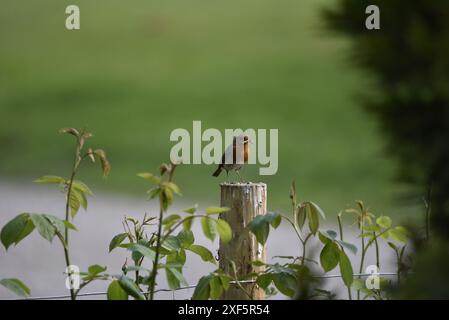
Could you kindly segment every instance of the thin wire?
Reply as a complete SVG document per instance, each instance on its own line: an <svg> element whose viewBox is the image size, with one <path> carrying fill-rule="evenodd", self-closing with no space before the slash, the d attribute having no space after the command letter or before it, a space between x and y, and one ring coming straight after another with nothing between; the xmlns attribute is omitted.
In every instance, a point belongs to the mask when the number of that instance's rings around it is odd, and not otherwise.
<svg viewBox="0 0 449 320"><path fill-rule="evenodd" d="M13 299L16 300L42 300L63 299L70 298L70 295L55 295L53 296L39 296L23 298ZM363 273L353 274L354 277L383 276L396 276L397 273L390 272L392 273ZM159 289L155 290L155 293L162 292L173 292L173 296L175 291L185 290L190 289L196 288L196 285L189 285L191 286L186 286L175 289L167 289L169 288ZM108 293L106 292L91 292L89 293L81 293L76 296L78 297L105 295ZM314 276L314 278L320 278L324 279L329 278L341 278L341 275L325 275L321 276ZM243 280L238 283L255 283L255 280ZM231 281L230 284L235 284L237 281ZM150 292L143 292L143 294L147 294Z"/></svg>

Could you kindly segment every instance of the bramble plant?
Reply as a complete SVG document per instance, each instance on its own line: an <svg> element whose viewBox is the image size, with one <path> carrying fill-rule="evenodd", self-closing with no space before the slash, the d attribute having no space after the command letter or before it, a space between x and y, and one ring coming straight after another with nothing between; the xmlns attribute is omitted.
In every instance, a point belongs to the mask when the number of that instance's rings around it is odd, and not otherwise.
<svg viewBox="0 0 449 320"><path fill-rule="evenodd" d="M149 200L158 200L159 212L153 215L146 214L140 219L126 215L123 220L123 231L112 238L109 245L109 252L120 248L129 251L130 257L125 260L121 274L113 275L106 273L107 268L98 264L90 265L85 273L72 268L70 257L69 230L77 230L73 221L80 208L87 209L87 197L93 193L86 184L75 179L83 161L100 162L104 176L108 176L111 166L103 149L84 148L86 141L92 136L88 131L67 128L60 131L76 138L74 162L68 179L58 176L44 176L34 181L43 184L58 184L66 195L65 219L44 213L22 213L7 223L0 232L1 241L6 249L19 243L35 229L50 242L57 237L63 248L68 277L82 279L75 285L70 282L70 297L74 300L82 289L93 281L100 280L110 281L107 292L107 298L113 300L126 300L130 297L140 300L151 300L155 298L158 275L163 272L170 289L174 290L187 285L183 272L188 252L198 255L204 262L217 265L214 255L209 249L196 243L192 227L195 220L199 220L204 236L213 242L218 235L223 242L229 242L233 235L228 223L215 215L224 214L230 209L219 207L209 207L200 212L196 205L181 212L169 213L175 197L181 195L181 190L173 180L177 164L161 164L159 176L147 172L137 174L153 186L148 192ZM338 231L320 229L325 216L323 211L314 201L297 201L296 184L292 183L290 193L292 212L288 215L272 212L255 217L247 226L247 231L253 233L258 243L266 245L271 228L277 229L283 220L291 226L298 240L298 252L291 256L274 256L285 262L250 261L254 266L263 267L261 272L248 274L239 278L234 261L230 261L230 275L219 268L200 278L195 288L192 299L219 299L232 283L251 299L251 295L242 284L244 280L254 282L270 296L278 292L290 298L307 299L334 299L337 294L320 287L317 273L317 267L327 274L338 266L343 283L347 287L348 298L352 300L352 291L357 291L357 299L388 299L392 296L384 289L394 284L398 284L410 268L412 256L406 250L410 234L404 226L394 225L391 218L384 215L376 217L361 201L356 201L356 207L343 210L337 214ZM384 241L394 251L396 258L396 281L379 277L380 287L368 288L361 275L364 270L367 253L374 247L376 266L380 270L380 241ZM354 245L344 240L343 216L354 215L360 238L360 250ZM1 284L24 298L30 294L30 289L17 278L1 279ZM313 260L308 248L312 241L320 244L319 261ZM359 276L355 275L349 254L356 256L360 252Z"/></svg>
<svg viewBox="0 0 449 320"><path fill-rule="evenodd" d="M85 152L83 151L87 140L92 137L92 134L84 129L80 130L73 128L63 128L59 132L74 136L76 140L74 159L69 179L58 176L48 175L35 180L36 183L47 184L57 184L62 188L66 196L65 215L65 219L59 218L53 215L41 213L23 213L17 216L5 225L2 229L0 234L1 242L7 250L12 244L16 245L27 236L36 228L41 236L50 242L57 236L62 246L69 278L74 275L71 272L69 236L69 230L77 230L75 226L72 222L81 207L86 210L88 205L87 196L93 193L86 184L81 181L75 179L82 162L88 159L93 162L99 161L101 165L103 174L105 177L109 174L111 167L104 150L88 148ZM70 291L71 299L75 299L80 289L90 282L95 278L99 278L105 269L97 265L92 265L84 275L83 282L78 289L71 287ZM21 282L9 280L3 280L7 287L11 289L18 294L25 295L29 294L29 290Z"/></svg>
<svg viewBox="0 0 449 320"><path fill-rule="evenodd" d="M365 259L369 248L374 244L376 251L376 265L380 270L380 257L378 239L384 240L395 251L397 259L397 281L400 282L400 276L407 268L404 262L405 249L410 233L402 226L393 227L391 218L387 216L381 216L377 217L364 207L363 202L357 201L358 209L352 208L340 212L337 216L339 232L332 230L320 230L320 219L325 219L325 215L318 205L310 201L297 203L296 188L294 181L291 187L290 197L292 205L292 217L276 213L270 213L264 216L256 217L248 226L260 244L267 242L270 226L276 229L283 219L291 225L301 245L299 256L290 256L274 257L290 260L283 264L277 263L269 264L258 261L252 261L256 265L266 265L266 271L256 276L256 283L270 294L274 293L272 285L280 292L286 296L306 299L317 298L332 298L336 295L322 288L314 287L312 292L308 292L313 284L318 281L307 264L307 262L319 265L326 274L339 266L341 277L348 292L348 298L352 300L352 289L357 290L357 299L360 299L360 292L364 293L364 298L384 299L388 297L379 289L368 289L360 277L354 279L353 267L346 251L356 256L358 251L356 246L344 240L342 220L342 213L351 213L356 214L357 222L360 232L361 246L360 265L359 274L363 272ZM307 243L314 238L318 238L322 245L319 262L307 258ZM379 276L380 288L386 288L392 282Z"/></svg>
<svg viewBox="0 0 449 320"><path fill-rule="evenodd" d="M132 266L127 266L126 260L122 269L123 275L115 276L108 289L108 299L126 299L130 296L142 300L153 300L155 294L159 270L164 270L169 287L173 290L188 284L183 275L183 268L186 262L186 250L196 254L205 262L216 264L214 256L210 250L203 246L194 243L195 238L191 228L194 220L200 219L203 232L206 237L213 241L218 233L222 241L226 242L230 240L232 236L231 228L226 221L214 217L215 215L226 212L229 208L209 207L203 213L197 213L197 206L186 209L181 213L168 214L167 212L173 202L174 195L181 195L180 189L173 181L173 175L176 168L176 164L161 164L160 171L161 175L157 176L147 172L138 174L138 176L149 181L154 186L148 191L149 199L159 199L159 215L154 217L143 216L142 221L126 216L123 222L124 232L117 235L112 239L109 247L110 251L118 247L128 249L131 253ZM217 270L223 280L213 284L212 294L207 294L207 298L218 298L222 291L228 288L229 282L229 276L225 275L221 270ZM156 231L148 235L147 228L155 226ZM205 286L204 280L200 281L198 287ZM134 272L134 279L128 276L129 272ZM151 267L143 266L146 261Z"/></svg>

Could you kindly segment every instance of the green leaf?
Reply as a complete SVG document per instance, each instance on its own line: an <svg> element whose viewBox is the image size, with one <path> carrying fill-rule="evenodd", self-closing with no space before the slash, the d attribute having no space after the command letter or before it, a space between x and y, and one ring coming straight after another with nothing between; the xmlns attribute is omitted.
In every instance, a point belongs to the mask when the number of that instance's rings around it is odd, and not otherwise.
<svg viewBox="0 0 449 320"><path fill-rule="evenodd" d="M356 290L360 290L364 288L365 288L365 284L364 280L360 279L354 279L352 284L351 287L352 289Z"/></svg>
<svg viewBox="0 0 449 320"><path fill-rule="evenodd" d="M162 247L168 250L177 250L181 248L181 245L179 239L175 236L168 236L161 244Z"/></svg>
<svg viewBox="0 0 449 320"><path fill-rule="evenodd" d="M136 252L143 256L150 258L153 261L155 257L155 252L151 249L141 244L133 244L128 247L128 250L132 251L133 253Z"/></svg>
<svg viewBox="0 0 449 320"><path fill-rule="evenodd" d="M180 271L182 271L182 267L183 267L186 261L186 257L185 250L182 249L178 251L173 251L169 254L167 255L166 260L166 267L171 267L169 268L175 267Z"/></svg>
<svg viewBox="0 0 449 320"><path fill-rule="evenodd" d="M209 284L212 277L212 275L207 275L202 277L201 277L196 287L192 297L192 300L208 300L210 296L210 286Z"/></svg>
<svg viewBox="0 0 449 320"><path fill-rule="evenodd" d="M219 276L214 276L210 279L209 283L210 289L210 298L216 300L220 298L223 292L223 289L221 281Z"/></svg>
<svg viewBox="0 0 449 320"><path fill-rule="evenodd" d="M65 183L65 179L61 177L52 175L47 175L34 180L35 183L48 184L63 184Z"/></svg>
<svg viewBox="0 0 449 320"><path fill-rule="evenodd" d="M105 151L101 149L97 149L95 150L94 151L94 155L100 160L103 174L104 177L106 177L109 175L111 168L111 166L107 158Z"/></svg>
<svg viewBox="0 0 449 320"><path fill-rule="evenodd" d="M206 209L206 214L209 215L217 214L229 211L230 209L231 208L223 207L209 207L207 208Z"/></svg>
<svg viewBox="0 0 449 320"><path fill-rule="evenodd" d="M113 237L109 245L109 252L110 252L115 248L119 246L127 237L127 233L120 233Z"/></svg>
<svg viewBox="0 0 449 320"><path fill-rule="evenodd" d="M188 284L185 279L181 272L176 268L166 268L166 275L168 284L171 289L176 289L182 286L187 286Z"/></svg>
<svg viewBox="0 0 449 320"><path fill-rule="evenodd" d="M2 279L0 280L0 284L7 288L16 294L23 297L29 296L30 292L30 290L23 282L18 279L14 278L10 278L8 279Z"/></svg>
<svg viewBox="0 0 449 320"><path fill-rule="evenodd" d="M380 227L385 228L390 228L392 224L392 221L390 217L386 216L381 216L376 219L376 222Z"/></svg>
<svg viewBox="0 0 449 320"><path fill-rule="evenodd" d="M230 276L221 272L220 272L218 276L219 276L223 289L226 290L229 288L231 280L232 280Z"/></svg>
<svg viewBox="0 0 449 320"><path fill-rule="evenodd" d="M339 260L340 270L344 284L348 287L350 287L353 281L353 271L351 263L348 257L344 251L343 250L339 250L339 254L340 258Z"/></svg>
<svg viewBox="0 0 449 320"><path fill-rule="evenodd" d="M231 228L228 223L224 220L222 219L218 219L217 222L217 230L220 236L220 239L225 243L229 242L232 238L232 232Z"/></svg>
<svg viewBox="0 0 449 320"><path fill-rule="evenodd" d="M47 214L42 214L54 227L58 232L62 234L65 230L66 226L69 229L75 230L77 231L76 227L71 223L69 221L63 220L55 216Z"/></svg>
<svg viewBox="0 0 449 320"><path fill-rule="evenodd" d="M257 285L265 290L266 290L273 280L273 275L269 273L265 273L267 274L262 274L257 277L256 281Z"/></svg>
<svg viewBox="0 0 449 320"><path fill-rule="evenodd" d="M165 186L168 188L173 192L179 195L181 195L181 192L179 188L175 183L171 182L167 182L166 181Z"/></svg>
<svg viewBox="0 0 449 320"><path fill-rule="evenodd" d="M77 189L72 189L71 192L73 195L77 197L79 202L81 206L85 211L87 208L87 203L88 205L87 199L85 193Z"/></svg>
<svg viewBox="0 0 449 320"><path fill-rule="evenodd" d="M334 241L333 239L329 238L329 236L324 233L326 232L319 232L318 235L319 240L325 245L329 242Z"/></svg>
<svg viewBox="0 0 449 320"><path fill-rule="evenodd" d="M196 204L195 206L187 209L183 210L184 212L189 214L193 214L197 211L198 205Z"/></svg>
<svg viewBox="0 0 449 320"><path fill-rule="evenodd" d="M173 201L173 193L170 189L164 188L162 189L161 198L161 204L164 210L166 211Z"/></svg>
<svg viewBox="0 0 449 320"><path fill-rule="evenodd" d="M282 220L282 219L281 215L275 212L270 212L265 215L264 216L264 220L268 223L275 229L279 226Z"/></svg>
<svg viewBox="0 0 449 320"><path fill-rule="evenodd" d="M407 229L401 226L396 226L396 227L390 230L389 231L389 236L393 239L400 242L406 243L408 240L408 236L409 234Z"/></svg>
<svg viewBox="0 0 449 320"><path fill-rule="evenodd" d="M313 211L314 211L322 217L322 219L326 219L326 217L323 210L315 203L310 201L309 203Z"/></svg>
<svg viewBox="0 0 449 320"><path fill-rule="evenodd" d="M391 242L387 242L387 243L393 250L397 252L399 249L395 244Z"/></svg>
<svg viewBox="0 0 449 320"><path fill-rule="evenodd" d="M178 233L177 237L181 245L181 247L186 248L190 247L194 242L194 235L192 231L187 229L183 229Z"/></svg>
<svg viewBox="0 0 449 320"><path fill-rule="evenodd" d="M322 267L325 272L328 272L334 269L338 264L340 259L339 254L339 249L335 242L328 242L323 248L320 255L320 262Z"/></svg>
<svg viewBox="0 0 449 320"><path fill-rule="evenodd" d="M73 188L83 193L84 193L88 194L93 195L93 193L87 185L83 182L79 180L74 180L72 183L72 188Z"/></svg>
<svg viewBox="0 0 449 320"><path fill-rule="evenodd" d="M144 272L148 273L149 275L151 272L151 270L147 268L140 266L136 265L126 266L124 273L125 271L125 273L138 271L143 273Z"/></svg>
<svg viewBox="0 0 449 320"><path fill-rule="evenodd" d="M306 206L304 205L298 205L295 211L294 222L297 229L302 230L306 220Z"/></svg>
<svg viewBox="0 0 449 320"><path fill-rule="evenodd" d="M216 236L216 221L211 218L207 217L203 217L202 219L201 217L201 224L203 232L206 237L212 241L214 241L214 240Z"/></svg>
<svg viewBox="0 0 449 320"><path fill-rule="evenodd" d="M177 214L173 214L168 216L162 221L162 223L167 231L169 229L177 222L177 221L181 219L181 216Z"/></svg>
<svg viewBox="0 0 449 320"><path fill-rule="evenodd" d="M349 250L352 254L356 255L358 250L356 246L350 243L340 240L337 239L336 241L343 247Z"/></svg>
<svg viewBox="0 0 449 320"><path fill-rule="evenodd" d="M333 230L326 230L326 231L322 233L327 237L332 240L335 240L337 237L337 232Z"/></svg>
<svg viewBox="0 0 449 320"><path fill-rule="evenodd" d="M17 245L20 241L33 231L34 225L29 218L29 213L22 213L14 218L5 225L2 229L0 235L0 239L6 250L13 244Z"/></svg>
<svg viewBox="0 0 449 320"><path fill-rule="evenodd" d="M275 285L278 290L285 295L292 297L294 296L297 289L297 283L295 277L289 274L283 273L275 273L277 274L273 274L272 278Z"/></svg>
<svg viewBox="0 0 449 320"><path fill-rule="evenodd" d="M129 295L133 297L138 300L145 300L145 298L138 287L134 282L133 280L125 276L121 276L118 280L123 290Z"/></svg>
<svg viewBox="0 0 449 320"><path fill-rule="evenodd" d="M154 184L159 184L161 182L161 178L150 173L146 172L145 173L141 173L137 174L138 176L147 180Z"/></svg>
<svg viewBox="0 0 449 320"><path fill-rule="evenodd" d="M269 224L265 219L263 215L259 215L254 218L248 225L248 227L253 234L255 235L258 242L263 245L265 244L269 234Z"/></svg>
<svg viewBox="0 0 449 320"><path fill-rule="evenodd" d="M203 246L199 245L195 245L193 244L186 250L188 250L198 255L202 258L203 261L207 262L211 262L215 263L215 260L213 255L208 249Z"/></svg>
<svg viewBox="0 0 449 320"><path fill-rule="evenodd" d="M16 239L15 244L16 244L26 237L33 231L35 227L34 224L31 219L28 219L27 223L26 223L25 227L22 231L18 238Z"/></svg>
<svg viewBox="0 0 449 320"><path fill-rule="evenodd" d="M149 199L153 199L160 194L161 190L159 187L155 187L147 191L148 195L149 195Z"/></svg>
<svg viewBox="0 0 449 320"><path fill-rule="evenodd" d="M311 233L315 235L319 228L319 216L317 211L313 209L313 208L310 203L307 203L306 206L306 212L309 224L309 228L311 232Z"/></svg>
<svg viewBox="0 0 449 320"><path fill-rule="evenodd" d="M51 243L55 235L55 228L45 216L40 214L32 214L31 213L30 218L41 236L46 239Z"/></svg>
<svg viewBox="0 0 449 320"><path fill-rule="evenodd" d="M81 203L79 199L79 193L73 192L75 191L74 188L70 193L69 200L69 204L71 211L71 215L73 219L81 207Z"/></svg>
<svg viewBox="0 0 449 320"><path fill-rule="evenodd" d="M189 217L186 217L184 220L183 224L183 228L186 230L190 230L192 226L194 218L193 216Z"/></svg>
<svg viewBox="0 0 449 320"><path fill-rule="evenodd" d="M117 280L113 280L108 287L107 294L107 299L110 300L128 300L128 295L126 291L125 291Z"/></svg>
<svg viewBox="0 0 449 320"><path fill-rule="evenodd" d="M99 274L105 271L106 271L107 267L98 265L99 264L95 264L88 267L88 271L89 275L94 276Z"/></svg>

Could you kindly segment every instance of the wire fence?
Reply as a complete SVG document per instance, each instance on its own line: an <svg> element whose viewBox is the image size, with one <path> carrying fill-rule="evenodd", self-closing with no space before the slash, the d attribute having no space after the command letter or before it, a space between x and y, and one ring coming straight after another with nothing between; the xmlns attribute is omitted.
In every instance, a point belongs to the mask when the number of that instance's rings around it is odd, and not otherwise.
<svg viewBox="0 0 449 320"><path fill-rule="evenodd" d="M46 300L63 299L67 299L71 297L69 294L64 295L60 295L38 296L30 297L15 299L16 300ZM196 285L188 285L190 286L185 286L175 289L164 288L155 290L155 293L166 292L172 292L173 294L177 291L192 289L196 288ZM360 273L352 275L356 278L358 277L381 276L397 276L397 273L389 272L391 273ZM76 296L78 297L101 296L107 294L107 292L103 291L96 292L80 293ZM314 276L314 278L321 279L325 279L340 278L342 277L339 273L334 275L330 275ZM251 283L255 283L255 280L243 280L238 282L242 284ZM237 281L231 281L230 284L235 284ZM143 292L144 294L148 294L148 292Z"/></svg>

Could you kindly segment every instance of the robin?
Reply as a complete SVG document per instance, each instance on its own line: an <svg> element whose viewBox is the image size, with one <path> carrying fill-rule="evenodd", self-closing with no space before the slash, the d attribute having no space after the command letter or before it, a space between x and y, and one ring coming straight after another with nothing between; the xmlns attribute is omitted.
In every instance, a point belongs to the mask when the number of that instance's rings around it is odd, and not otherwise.
<svg viewBox="0 0 449 320"><path fill-rule="evenodd" d="M221 161L217 169L213 174L214 177L218 177L224 168L226 172L228 177L230 171L234 170L237 174L241 181L241 177L239 171L243 166L243 164L248 162L249 148L248 144L250 143L249 137L245 135L245 136L234 137L232 145L229 145L222 156ZM232 163L225 163L226 155L230 155L232 149ZM241 155L237 158L237 151L243 151L243 156ZM242 143L244 148L237 148L237 143Z"/></svg>

